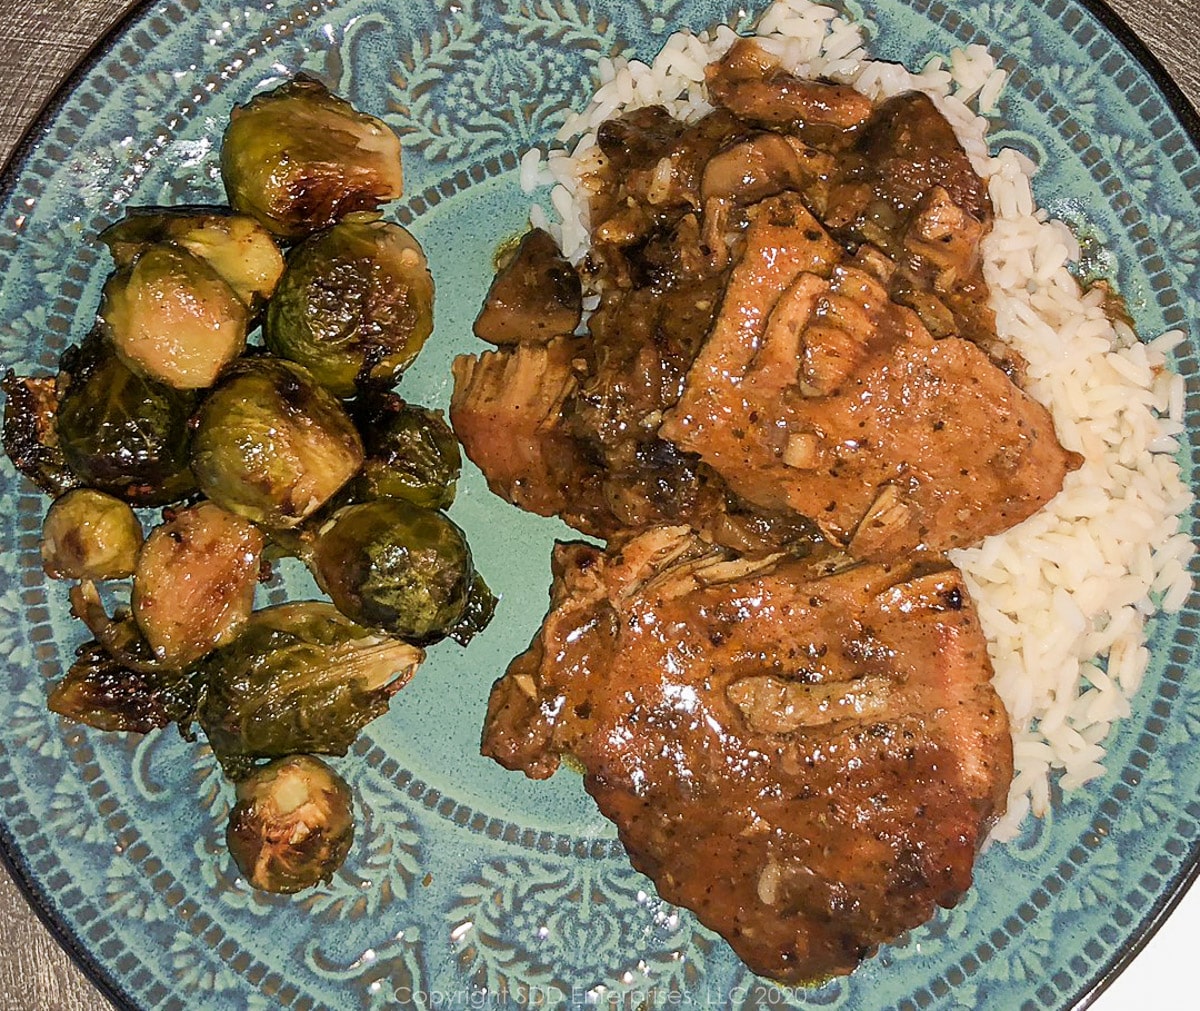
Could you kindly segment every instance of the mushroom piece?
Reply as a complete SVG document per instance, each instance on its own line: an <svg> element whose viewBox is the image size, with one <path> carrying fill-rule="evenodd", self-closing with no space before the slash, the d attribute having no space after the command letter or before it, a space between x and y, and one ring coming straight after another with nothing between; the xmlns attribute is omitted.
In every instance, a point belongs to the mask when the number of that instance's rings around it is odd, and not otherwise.
<svg viewBox="0 0 1200 1011"><path fill-rule="evenodd" d="M582 292L580 280L571 264L561 253L552 236L540 229L533 229L524 236L511 261L494 279L474 327L475 336L492 344L503 346L527 343L544 344L554 337L571 334L582 318Z"/></svg>

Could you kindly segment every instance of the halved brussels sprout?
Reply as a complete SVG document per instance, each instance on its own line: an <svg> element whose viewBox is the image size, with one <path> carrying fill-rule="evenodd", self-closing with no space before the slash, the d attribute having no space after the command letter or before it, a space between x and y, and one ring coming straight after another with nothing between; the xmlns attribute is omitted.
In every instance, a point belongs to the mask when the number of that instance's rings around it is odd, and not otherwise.
<svg viewBox="0 0 1200 1011"><path fill-rule="evenodd" d="M106 731L144 733L178 722L188 721L195 704L195 687L188 673L164 668L160 670L132 668L112 656L98 643L90 642L78 651L77 657L64 678L52 688L47 702L50 710L72 721Z"/></svg>
<svg viewBox="0 0 1200 1011"><path fill-rule="evenodd" d="M222 369L244 351L251 313L232 288L211 266L182 247L162 244L150 246L129 265L113 274L105 285L99 316L118 354L139 373L178 389L202 389L212 385Z"/></svg>
<svg viewBox="0 0 1200 1011"><path fill-rule="evenodd" d="M136 505L158 505L178 500L195 489L195 482L188 466L189 421L194 405L194 397L137 375L118 358L101 338L92 334L82 345L64 352L62 377L68 381L56 415L56 437L67 464L83 484L104 490Z"/></svg>
<svg viewBox="0 0 1200 1011"><path fill-rule="evenodd" d="M196 716L222 766L231 778L240 779L252 770L255 759L280 757L303 752L344 755L364 725L387 711L391 696L407 683L424 657L422 649L370 632L351 621L326 602L301 602L270 608L253 615L237 639L202 660L199 670L206 689Z"/></svg>
<svg viewBox="0 0 1200 1011"><path fill-rule="evenodd" d="M44 571L53 578L99 580L122 579L133 574L143 537L142 528L130 506L122 500L94 489L79 488L69 491L52 503L43 523L41 552Z"/></svg>
<svg viewBox="0 0 1200 1011"><path fill-rule="evenodd" d="M260 572L259 560L265 539L254 525L211 502L202 502L176 513L150 533L137 559L131 603L136 623L157 657L169 665L183 668L212 650L232 640L250 615Z"/></svg>
<svg viewBox="0 0 1200 1011"><path fill-rule="evenodd" d="M296 526L337 492L357 471L364 457L360 436L339 402L298 365L263 356L243 359L205 401L199 413L192 445L192 468L204 494L228 510L272 528Z"/></svg>
<svg viewBox="0 0 1200 1011"><path fill-rule="evenodd" d="M107 244L118 268L127 268L152 246L167 243L180 247L205 262L228 283L240 300L255 314L272 294L284 268L283 256L270 233L253 218L229 213L221 209L195 208L162 209L136 209L100 234L99 238Z"/></svg>
<svg viewBox="0 0 1200 1011"><path fill-rule="evenodd" d="M402 499L385 498L340 509L319 533L312 551L311 566L318 582L341 612L364 626L378 628L414 643L427 644L445 637L464 613L475 573L464 532L442 513L418 507Z"/></svg>
<svg viewBox="0 0 1200 1011"><path fill-rule="evenodd" d="M235 863L252 887L274 893L290 894L329 879L343 863L351 846L354 833L353 803L350 788L326 763L308 755L296 755L269 763L236 785L236 801L227 824L226 841Z"/></svg>
<svg viewBox="0 0 1200 1011"><path fill-rule="evenodd" d="M422 249L410 232L392 223L356 216L302 242L288 254L286 269L268 309L264 330L265 344L277 354L306 366L322 385L340 397L351 397L358 385L392 385L414 360L432 331L434 287Z"/></svg>
<svg viewBox="0 0 1200 1011"><path fill-rule="evenodd" d="M329 226L352 211L369 211L403 194L400 140L382 121L355 110L349 103L330 94L321 82L301 74L294 79L235 108L222 142L220 161L222 177L231 206L240 213L252 215L277 237L294 240Z"/></svg>
<svg viewBox="0 0 1200 1011"><path fill-rule="evenodd" d="M424 508L445 509L454 501L456 481L461 470L461 456L457 440L440 412L409 404L392 392L366 396L354 405L353 415L364 442L366 456L359 481L362 498L390 497L404 498Z"/></svg>

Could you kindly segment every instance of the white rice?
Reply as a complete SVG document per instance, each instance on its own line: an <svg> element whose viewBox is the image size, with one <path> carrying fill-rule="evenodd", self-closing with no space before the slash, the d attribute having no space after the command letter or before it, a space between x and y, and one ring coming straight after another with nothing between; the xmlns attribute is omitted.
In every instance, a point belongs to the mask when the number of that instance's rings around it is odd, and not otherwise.
<svg viewBox="0 0 1200 1011"><path fill-rule="evenodd" d="M803 0L776 0L761 16L754 33L793 73L847 82L874 100L914 89L928 93L953 126L989 190L996 221L983 249L998 331L1029 361L1027 391L1050 409L1062 444L1086 460L1047 507L1021 525L950 557L963 570L989 641L997 689L1009 710L1017 764L1006 816L991 834L994 839L1012 838L1029 811L1041 817L1049 808L1052 779L1067 792L1104 773L1105 741L1113 721L1125 717L1148 666L1145 622L1157 611L1177 612L1191 592L1194 545L1179 521L1193 501L1175 458L1183 432L1184 382L1168 365L1169 355L1186 336L1175 330L1143 344L1129 328L1106 318L1099 289L1084 294L1067 268L1080 252L1071 230L1036 207L1029 181L1037 166L1012 149L989 155L984 114L994 110L1006 78L983 45L932 58L919 73L867 58L862 29L832 8ZM557 139L571 148L526 154L519 169L526 192L550 185L553 216L535 206L530 223L551 230L568 256L578 262L588 245L588 177L602 158L595 141L595 128L617 112L659 103L690 122L711 111L703 83L705 65L725 54L737 36L724 26L699 34L675 33L650 65L618 56L599 60L600 84L587 107L567 121Z"/></svg>

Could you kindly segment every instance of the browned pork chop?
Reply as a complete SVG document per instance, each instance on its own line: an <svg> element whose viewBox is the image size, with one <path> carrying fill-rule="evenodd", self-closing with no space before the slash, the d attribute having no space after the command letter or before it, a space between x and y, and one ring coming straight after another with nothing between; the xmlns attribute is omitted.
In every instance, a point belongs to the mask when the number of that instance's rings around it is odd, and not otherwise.
<svg viewBox="0 0 1200 1011"><path fill-rule="evenodd" d="M952 336L934 341L914 312L891 301L883 284L864 269L842 262L836 245L795 196L783 193L752 207L744 255L734 268L712 331L693 364L677 404L666 415L658 433L708 463L742 498L768 509L788 508L815 520L827 538L859 558L886 560L923 548L935 552L974 542L1026 519L1059 491L1066 473L1082 461L1059 445L1049 412L1027 395L974 343Z"/></svg>
<svg viewBox="0 0 1200 1011"><path fill-rule="evenodd" d="M858 564L845 568L784 556L748 561L714 550L684 526L652 529L610 555L585 544L560 544L555 553L551 609L536 640L493 688L483 739L483 753L536 779L551 776L565 755L583 765L587 790L617 827L634 865L653 879L663 898L694 910L755 972L794 984L850 971L874 946L931 917L936 905L952 906L969 886L976 849L993 818L1002 813L1013 767L1007 716L992 688L985 640L958 572L944 563Z"/></svg>

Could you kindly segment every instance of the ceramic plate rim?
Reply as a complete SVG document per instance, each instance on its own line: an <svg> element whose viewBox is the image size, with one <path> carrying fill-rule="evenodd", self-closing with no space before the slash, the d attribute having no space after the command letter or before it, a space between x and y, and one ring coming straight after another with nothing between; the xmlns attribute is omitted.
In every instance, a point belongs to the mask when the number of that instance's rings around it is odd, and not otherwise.
<svg viewBox="0 0 1200 1011"><path fill-rule="evenodd" d="M91 950L55 911L47 890L33 878L19 844L8 824L0 821L0 860L33 912L88 979L118 1011L142 1011L118 980L96 958ZM0 171L0 204L7 200L18 183L22 172L62 106L93 69L108 56L119 38L154 7L157 0L137 0L99 36L46 98L34 118L28 123ZM1139 955L1200 876L1200 842L1198 838L1178 876L1164 887L1130 936L1131 942L1122 952L1100 967L1091 979L1071 996L1063 1011L1085 1011ZM1200 115L1160 61L1120 15L1103 0L1067 0L1094 16L1119 45L1148 73L1173 117L1200 154Z"/></svg>

